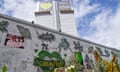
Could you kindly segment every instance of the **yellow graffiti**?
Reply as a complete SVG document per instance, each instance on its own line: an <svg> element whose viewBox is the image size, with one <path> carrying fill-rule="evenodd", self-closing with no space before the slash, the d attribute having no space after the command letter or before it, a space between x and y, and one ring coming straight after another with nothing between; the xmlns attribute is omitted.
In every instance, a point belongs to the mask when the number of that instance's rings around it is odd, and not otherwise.
<svg viewBox="0 0 120 72"><path fill-rule="evenodd" d="M54 62L56 61L51 62L47 61L41 61L39 64L39 66L49 66L56 67L60 67L64 65L63 63L59 62Z"/></svg>
<svg viewBox="0 0 120 72"><path fill-rule="evenodd" d="M102 59L102 57L96 52L98 51L94 51L94 55L96 67L96 71L103 72L119 72L117 64L117 58L113 53L113 57L111 61L110 62L106 60Z"/></svg>

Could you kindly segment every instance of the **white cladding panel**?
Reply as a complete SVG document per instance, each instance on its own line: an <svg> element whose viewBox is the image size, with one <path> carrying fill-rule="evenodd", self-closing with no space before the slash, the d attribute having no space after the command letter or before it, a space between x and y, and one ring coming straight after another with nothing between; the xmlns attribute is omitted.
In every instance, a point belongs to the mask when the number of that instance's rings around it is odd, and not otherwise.
<svg viewBox="0 0 120 72"><path fill-rule="evenodd" d="M36 15L36 19L35 23L41 25L52 29L56 29L56 24L55 26L54 20L52 15L38 15L37 17Z"/></svg>
<svg viewBox="0 0 120 72"><path fill-rule="evenodd" d="M68 14L70 13L66 14L60 14L61 27L62 31L66 33L71 35L76 36L78 37L77 28L75 21L74 14L72 13Z"/></svg>

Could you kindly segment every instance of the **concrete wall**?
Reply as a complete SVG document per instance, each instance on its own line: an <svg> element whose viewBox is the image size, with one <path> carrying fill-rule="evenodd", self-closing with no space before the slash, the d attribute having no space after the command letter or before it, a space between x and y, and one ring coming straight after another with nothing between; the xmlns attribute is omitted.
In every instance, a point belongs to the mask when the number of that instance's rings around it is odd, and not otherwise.
<svg viewBox="0 0 120 72"><path fill-rule="evenodd" d="M60 33L56 31L40 26L32 24L29 22L28 22L14 18L13 18L6 16L0 14L0 72L53 72L55 68L71 66L69 65L75 65L75 69L78 72L82 71L83 72L120 72L119 70L120 64L120 51L104 46L94 43L90 42L86 40L74 37L66 34Z"/></svg>

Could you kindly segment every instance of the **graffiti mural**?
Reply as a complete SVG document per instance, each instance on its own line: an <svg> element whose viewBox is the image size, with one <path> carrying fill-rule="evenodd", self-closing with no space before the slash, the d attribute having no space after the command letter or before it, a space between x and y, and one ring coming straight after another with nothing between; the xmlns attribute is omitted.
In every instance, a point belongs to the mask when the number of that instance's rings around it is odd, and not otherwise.
<svg viewBox="0 0 120 72"><path fill-rule="evenodd" d="M24 48L23 43L24 45L24 37L14 35L8 34L7 33L6 39L4 44L6 45L4 46L14 47L15 48L19 48L23 49Z"/></svg>
<svg viewBox="0 0 120 72"><path fill-rule="evenodd" d="M112 54L112 59L109 61L103 58L99 55L97 51L94 51L94 56L96 68L96 72L120 72L118 68L117 61L117 56L114 54Z"/></svg>
<svg viewBox="0 0 120 72"><path fill-rule="evenodd" d="M29 29L27 28L22 27L24 26L17 25L17 27L21 35L25 38L31 39L31 35Z"/></svg>
<svg viewBox="0 0 120 72"><path fill-rule="evenodd" d="M68 63L67 66L68 67L72 65L74 65L77 72L78 71L83 71L84 69L84 65L83 61L84 61L82 54L79 52L74 52L70 57L68 62L66 63ZM69 72L69 71L68 70L68 72Z"/></svg>
<svg viewBox="0 0 120 72"><path fill-rule="evenodd" d="M93 64L92 58L91 60L90 58L86 53L85 58L85 60L87 69L91 70L89 69L93 70L92 66Z"/></svg>
<svg viewBox="0 0 120 72"><path fill-rule="evenodd" d="M38 36L38 37L40 40L50 42L55 40L56 39L54 35L52 33L46 32L47 33L42 33L40 36L37 32Z"/></svg>
<svg viewBox="0 0 120 72"><path fill-rule="evenodd" d="M109 51L107 50L96 47L96 48L99 52L101 56L109 57L110 55ZM104 51L103 52L103 50L104 50Z"/></svg>
<svg viewBox="0 0 120 72"><path fill-rule="evenodd" d="M7 28L9 24L9 22L7 21L2 20L0 23L0 31L5 32L9 31L7 29Z"/></svg>
<svg viewBox="0 0 120 72"><path fill-rule="evenodd" d="M62 58L58 52L54 52L50 53L48 51L44 51L44 50L39 52L40 51L36 50L38 49L34 50L36 54L38 52L38 53L35 57L34 55L34 60L33 65L37 67L38 67L39 70L39 66L43 71L44 72L53 72L55 68L60 67L64 67L65 66L65 62Z"/></svg>
<svg viewBox="0 0 120 72"><path fill-rule="evenodd" d="M7 72L7 68L8 69L6 64L5 63L2 67L2 72Z"/></svg>
<svg viewBox="0 0 120 72"><path fill-rule="evenodd" d="M9 24L9 22L7 21L2 20L0 23L0 30L3 34L3 32L8 32L7 28ZM0 41L1 43L2 38L2 34L1 33Z"/></svg>
<svg viewBox="0 0 120 72"><path fill-rule="evenodd" d="M94 50L92 46L88 48L88 53L93 53Z"/></svg>
<svg viewBox="0 0 120 72"><path fill-rule="evenodd" d="M73 40L74 48L80 51L81 52L83 52L83 46L81 46L79 41L76 42L74 41Z"/></svg>
<svg viewBox="0 0 120 72"><path fill-rule="evenodd" d="M64 50L67 50L70 46L68 41L66 40L68 39L62 38L60 43L59 44L58 48L60 49L60 52L62 47Z"/></svg>
<svg viewBox="0 0 120 72"><path fill-rule="evenodd" d="M21 20L15 19L10 17L6 18L8 16L3 16L0 14L0 59L0 72L120 72L120 51L110 48L85 40L64 34L58 32L53 30L42 27L38 27L40 26L34 24L30 25L29 26L29 21L28 23Z"/></svg>
<svg viewBox="0 0 120 72"><path fill-rule="evenodd" d="M48 50L48 44L42 43L41 46L42 46L42 50Z"/></svg>
<svg viewBox="0 0 120 72"><path fill-rule="evenodd" d="M116 51L112 50L111 54L112 52L112 54L117 56L117 62L116 60L117 63L117 67L118 65L117 69L118 67L119 71L120 72L120 55L120 51Z"/></svg>

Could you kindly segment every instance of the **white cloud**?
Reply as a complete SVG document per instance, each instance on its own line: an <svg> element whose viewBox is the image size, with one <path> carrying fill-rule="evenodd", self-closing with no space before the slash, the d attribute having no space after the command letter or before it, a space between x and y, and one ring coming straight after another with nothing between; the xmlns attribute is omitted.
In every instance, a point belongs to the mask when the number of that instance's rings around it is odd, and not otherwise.
<svg viewBox="0 0 120 72"><path fill-rule="evenodd" d="M4 0L4 10L2 10L3 12L1 13L5 13L9 10L12 10L13 12L13 16L18 18L30 21L34 19L34 13L36 10L36 6L37 8L36 2L35 2L32 0Z"/></svg>
<svg viewBox="0 0 120 72"><path fill-rule="evenodd" d="M120 50L119 47L120 49L120 23L119 25L120 21L120 9L118 6L118 9L116 13L114 15L110 16L109 16L111 12L110 10L104 10L103 12L96 16L95 20L94 20L90 23L97 28L97 32L91 36L89 37L84 37L87 39L101 44L116 48Z"/></svg>
<svg viewBox="0 0 120 72"><path fill-rule="evenodd" d="M91 6L89 5L87 4L89 4L89 0L81 0L80 4L78 1L78 3L79 4L74 4L75 8L75 17L79 18L83 16L84 16L89 13L98 11L99 9L99 4L95 4ZM75 3L77 3L77 1L79 0L76 0Z"/></svg>

